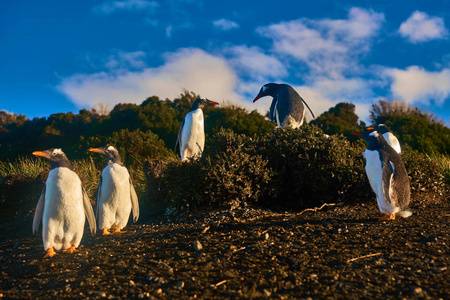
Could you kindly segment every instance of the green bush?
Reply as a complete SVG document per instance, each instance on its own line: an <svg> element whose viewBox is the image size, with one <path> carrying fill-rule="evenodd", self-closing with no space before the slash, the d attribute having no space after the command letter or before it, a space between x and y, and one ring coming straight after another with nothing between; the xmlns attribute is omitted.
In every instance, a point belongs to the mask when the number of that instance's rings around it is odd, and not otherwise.
<svg viewBox="0 0 450 300"><path fill-rule="evenodd" d="M354 147L341 135L326 138L318 127L306 125L299 130L276 129L260 137L252 138L222 129L209 140L203 156L200 160L186 163L173 162L163 166L156 164L159 168L151 167L147 164L146 172L149 190L154 189L159 192L150 193L150 201L164 203L169 207L198 208L231 207L243 207L250 204L264 205L273 208L294 210L327 202L348 201L354 199L367 198L371 195L370 187L364 172L364 165L361 154L364 148L361 142Z"/></svg>
<svg viewBox="0 0 450 300"><path fill-rule="evenodd" d="M271 193L265 197L265 202L271 206L276 205L284 209L299 209L310 206L315 206L328 202L350 201L356 199L367 198L370 194L370 187L364 171L364 164L361 153L365 147L359 141L353 145L342 135L325 136L322 130L315 126L305 125L298 130L285 130L278 128L267 134L258 144L258 151L268 162L268 166L272 168L277 175L272 177L271 184L273 188Z"/></svg>

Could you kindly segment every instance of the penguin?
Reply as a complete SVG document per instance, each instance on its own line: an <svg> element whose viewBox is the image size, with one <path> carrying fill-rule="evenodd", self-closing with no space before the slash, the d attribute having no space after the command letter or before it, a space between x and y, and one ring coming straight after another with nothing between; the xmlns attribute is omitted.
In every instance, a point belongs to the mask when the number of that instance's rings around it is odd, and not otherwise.
<svg viewBox="0 0 450 300"><path fill-rule="evenodd" d="M216 105L220 104L205 98L197 98L194 102L190 110L185 116L179 129L177 140L175 147L176 148L179 143L179 148L181 159L184 162L191 158L197 159L197 158L201 157L204 147L205 142L203 108L208 105Z"/></svg>
<svg viewBox="0 0 450 300"><path fill-rule="evenodd" d="M306 111L303 104L305 104L313 117L315 117L305 100L290 86L286 84L268 83L263 86L253 102L253 103L262 97L267 96L272 96L273 98L270 108L269 115L269 119L273 121L275 120L278 126L286 129L289 128L298 128L304 123Z"/></svg>
<svg viewBox="0 0 450 300"><path fill-rule="evenodd" d="M366 129L371 131L375 130L379 133L383 135L383 136L387 142L396 152L400 154L401 153L401 149L400 144L397 138L388 127L384 124L377 124L379 125L369 127Z"/></svg>
<svg viewBox="0 0 450 300"><path fill-rule="evenodd" d="M37 233L41 219L44 248L46 252L44 258L56 255L55 251L62 250L67 253L73 253L78 252L77 248L79 245L83 235L85 222L85 218L87 219L90 227L91 234L94 235L96 231L96 225L94 213L88 196L79 177L73 170L70 162L64 153L61 149L51 149L43 151L36 151L31 154L42 157L48 161L51 166L45 186L41 194L36 207L32 228L33 234Z"/></svg>
<svg viewBox="0 0 450 300"><path fill-rule="evenodd" d="M388 144L383 135L375 131L366 131L362 133L358 132L352 132L353 135L362 137L367 143L367 148L364 152L363 155L366 160L366 171L372 190L376 193L378 207L383 216L377 219L382 221L395 219L396 215L406 218L412 215L412 213L408 206L410 202L410 184L407 172L404 164L399 154Z"/></svg>
<svg viewBox="0 0 450 300"><path fill-rule="evenodd" d="M110 235L109 229L113 230L112 234L120 233L123 228L127 225L131 210L133 213L133 222L137 221L139 217L139 207L138 198L127 169L124 165L117 149L112 146L106 146L102 148L92 148L88 151L100 154L107 159L106 165L102 171L97 191L96 212L99 227L102 231L102 235Z"/></svg>

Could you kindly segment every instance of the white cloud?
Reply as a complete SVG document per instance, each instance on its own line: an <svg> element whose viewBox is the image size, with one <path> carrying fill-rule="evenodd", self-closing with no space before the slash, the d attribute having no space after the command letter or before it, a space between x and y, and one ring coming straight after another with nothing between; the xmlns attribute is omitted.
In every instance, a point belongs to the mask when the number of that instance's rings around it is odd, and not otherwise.
<svg viewBox="0 0 450 300"><path fill-rule="evenodd" d="M142 11L147 10L152 12L158 7L158 3L156 1L138 0L125 0L123 1L106 1L100 4L93 7L92 10L93 12L101 14L110 14L120 10L131 11Z"/></svg>
<svg viewBox="0 0 450 300"><path fill-rule="evenodd" d="M251 47L243 46L232 46L224 50L224 53L229 55L230 57L228 61L233 68L242 76L247 76L254 80L260 81L267 78L276 79L287 75L287 71L286 68L276 57L265 54L260 48L255 46Z"/></svg>
<svg viewBox="0 0 450 300"><path fill-rule="evenodd" d="M434 72L428 71L419 66L410 66L404 70L395 68L389 68L385 70L384 74L392 80L391 89L394 96L411 104L418 103L429 104L430 100L433 99L437 105L442 105L447 98L450 97L450 69L444 69L439 72Z"/></svg>
<svg viewBox="0 0 450 300"><path fill-rule="evenodd" d="M236 22L222 18L223 19L221 19L214 21L213 22L214 27L218 28L222 30L227 31L233 29L239 28L239 26Z"/></svg>
<svg viewBox="0 0 450 300"><path fill-rule="evenodd" d="M257 28L257 31L262 35L273 39L273 49L275 52L304 63L307 67L309 74L315 76L324 76L332 78L341 78L349 73L352 74L359 71L357 56L370 50L370 44L371 40L378 32L384 20L384 14L359 8L352 8L349 12L347 19L334 20L328 19L313 20L304 18L292 21L279 23L264 27Z"/></svg>
<svg viewBox="0 0 450 300"><path fill-rule="evenodd" d="M118 103L140 103L148 97L154 95L164 98L172 99L179 96L185 89L217 101L229 100L234 103L240 104L238 95L234 92L237 78L224 59L209 54L199 49L182 49L174 53L168 53L164 55L165 63L157 68L146 68L140 71L129 71L121 70L116 72L113 70L108 73L102 72L91 74L78 74L64 79L57 88L80 107L91 107L100 102L112 106Z"/></svg>
<svg viewBox="0 0 450 300"><path fill-rule="evenodd" d="M425 42L436 39L445 39L448 35L448 31L445 26L443 19L438 17L430 17L425 12L415 11L406 21L402 23L399 29L399 33L413 43Z"/></svg>

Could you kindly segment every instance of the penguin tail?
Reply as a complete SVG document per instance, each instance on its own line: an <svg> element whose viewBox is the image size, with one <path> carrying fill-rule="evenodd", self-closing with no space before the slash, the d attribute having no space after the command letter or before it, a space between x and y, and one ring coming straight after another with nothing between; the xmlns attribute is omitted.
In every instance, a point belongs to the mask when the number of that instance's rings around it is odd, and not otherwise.
<svg viewBox="0 0 450 300"><path fill-rule="evenodd" d="M399 215L400 216L404 218L408 218L409 217L413 214L412 211L408 208L398 213Z"/></svg>

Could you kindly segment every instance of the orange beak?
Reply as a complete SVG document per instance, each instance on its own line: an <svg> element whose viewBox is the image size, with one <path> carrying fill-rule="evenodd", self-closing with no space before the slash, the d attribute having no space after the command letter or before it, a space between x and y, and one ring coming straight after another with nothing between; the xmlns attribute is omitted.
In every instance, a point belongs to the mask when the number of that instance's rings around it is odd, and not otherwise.
<svg viewBox="0 0 450 300"><path fill-rule="evenodd" d="M371 130L375 129L375 127L369 127L366 129Z"/></svg>
<svg viewBox="0 0 450 300"><path fill-rule="evenodd" d="M33 155L40 156L47 156L47 153L40 151L36 151L32 153Z"/></svg>
<svg viewBox="0 0 450 300"><path fill-rule="evenodd" d="M88 150L91 152L100 152L103 150L95 148L92 148Z"/></svg>

